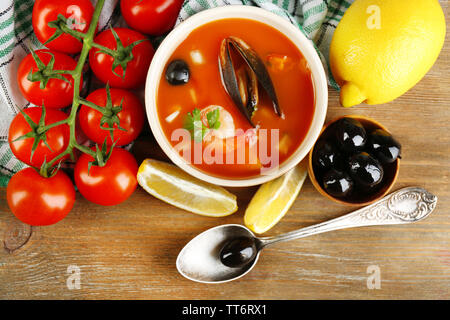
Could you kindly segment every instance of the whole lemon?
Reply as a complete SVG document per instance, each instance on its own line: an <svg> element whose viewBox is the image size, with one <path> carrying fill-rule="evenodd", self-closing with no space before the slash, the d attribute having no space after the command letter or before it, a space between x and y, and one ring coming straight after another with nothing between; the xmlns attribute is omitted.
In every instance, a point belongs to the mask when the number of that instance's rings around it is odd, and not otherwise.
<svg viewBox="0 0 450 320"><path fill-rule="evenodd" d="M330 64L333 75L337 82L341 86L340 101L345 108L364 102L371 105L385 103L393 100L403 94L411 88L425 75L435 62L444 43L446 28L445 19L441 6L437 0L356 0L346 11L333 36L330 48Z"/></svg>

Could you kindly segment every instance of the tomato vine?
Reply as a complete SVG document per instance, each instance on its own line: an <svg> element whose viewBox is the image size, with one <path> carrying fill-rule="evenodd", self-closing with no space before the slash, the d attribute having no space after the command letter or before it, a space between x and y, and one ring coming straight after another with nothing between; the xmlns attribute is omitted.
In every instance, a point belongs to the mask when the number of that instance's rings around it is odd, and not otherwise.
<svg viewBox="0 0 450 320"><path fill-rule="evenodd" d="M94 160L93 164L99 166L104 166L114 145L111 147L109 153L106 149L106 139L103 147L90 148L80 144L76 140L75 124L78 109L82 104L103 114L101 125L107 124L107 127L101 126L102 129L109 130L111 137L113 141L113 131L115 125L120 130L126 130L121 127L117 113L121 111L123 105L117 106L112 106L108 85L105 87L108 93L107 98L107 107L105 108L99 106L82 98L80 92L83 69L91 49L96 48L102 52L113 57L114 61L112 72L119 65L122 69L124 78L127 65L127 63L133 59L132 50L135 46L146 40L138 40L127 46L123 46L122 43L112 28L111 29L117 44L116 51L94 42L99 19L105 0L99 0L95 7L89 27L86 33L71 29L67 24L72 22L60 14L56 20L51 22L48 25L55 29L54 34L47 40L45 44L49 43L64 34L68 34L81 41L83 44L76 67L72 70L53 70L53 59L46 65L42 63L32 50L33 57L38 67L38 71L29 74L28 79L31 81L41 81L41 86L45 86L49 78L55 78L67 81L62 75L70 75L73 79L73 97L69 116L64 120L46 125L41 124L38 128L39 132L34 133L32 132L20 138L26 138L32 135L37 139L34 144L37 145L41 140L45 142L45 133L50 129L58 125L67 124L70 129L70 135L69 142L66 149L48 162L44 162L39 171L41 175L48 176L56 170L51 169L69 154L73 158L73 150L77 149L83 153L90 155Z"/></svg>

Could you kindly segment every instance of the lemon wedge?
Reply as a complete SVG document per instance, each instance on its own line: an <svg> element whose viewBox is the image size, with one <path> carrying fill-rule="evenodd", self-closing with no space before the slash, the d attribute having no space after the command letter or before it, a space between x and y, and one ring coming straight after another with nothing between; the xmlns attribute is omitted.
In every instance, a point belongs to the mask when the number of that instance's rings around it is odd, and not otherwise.
<svg viewBox="0 0 450 320"><path fill-rule="evenodd" d="M280 177L264 184L258 189L247 208L244 217L244 224L254 232L259 234L267 231L273 227L284 216L291 206L298 195L307 175L307 161L303 160L301 163Z"/></svg>
<svg viewBox="0 0 450 320"><path fill-rule="evenodd" d="M193 177L174 165L167 163L151 159L147 159L142 162L139 168L137 176L138 183L142 187L149 193L155 197L165 202L182 209L201 215L212 217L221 217L229 215L237 211L237 207L236 196L219 186L213 185Z"/></svg>

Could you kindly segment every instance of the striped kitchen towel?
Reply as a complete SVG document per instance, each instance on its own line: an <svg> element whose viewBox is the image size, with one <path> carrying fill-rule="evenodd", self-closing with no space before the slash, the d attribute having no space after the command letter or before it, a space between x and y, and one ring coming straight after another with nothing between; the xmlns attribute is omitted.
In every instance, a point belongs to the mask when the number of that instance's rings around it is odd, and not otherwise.
<svg viewBox="0 0 450 320"><path fill-rule="evenodd" d="M17 70L21 60L29 53L28 47L41 48L40 44L33 33L31 22L31 16L34 0L0 0L0 7L0 156L0 186L5 186L13 174L25 166L12 155L6 140L9 124L14 116L22 109L31 106L22 96L16 82ZM257 6L270 11L283 17L302 30L307 37L313 41L323 61L329 76L329 84L338 90L337 85L332 78L327 62L329 47L333 32L345 11L354 0L185 0L178 19L178 24L197 12L210 8L227 5L250 5ZM120 14L118 0L107 0L100 21L100 30L104 29L112 20L117 19ZM96 0L92 0L95 5Z"/></svg>

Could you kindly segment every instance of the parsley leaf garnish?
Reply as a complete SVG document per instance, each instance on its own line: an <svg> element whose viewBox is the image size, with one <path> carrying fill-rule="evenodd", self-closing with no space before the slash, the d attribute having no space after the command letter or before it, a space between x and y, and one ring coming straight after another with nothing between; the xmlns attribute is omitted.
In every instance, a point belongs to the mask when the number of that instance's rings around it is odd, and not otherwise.
<svg viewBox="0 0 450 320"><path fill-rule="evenodd" d="M183 127L191 133L191 137L193 138L195 142L200 142L203 140L204 136L209 129L219 129L221 124L219 120L220 113L218 108L214 110L207 113L206 116L209 128L204 125L201 119L201 113L199 109L195 108L192 112L188 112L185 119Z"/></svg>
<svg viewBox="0 0 450 320"><path fill-rule="evenodd" d="M219 129L221 122L218 120L220 115L219 113L219 109L218 108L214 110L207 113L206 117L208 122L209 128L214 129Z"/></svg>
<svg viewBox="0 0 450 320"><path fill-rule="evenodd" d="M201 121L200 110L196 108L191 112L193 113L187 113L184 123L184 128L190 132L195 142L201 142L206 132L206 128Z"/></svg>

